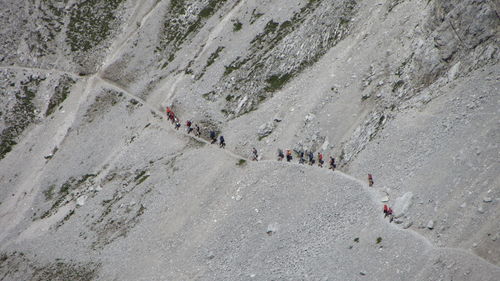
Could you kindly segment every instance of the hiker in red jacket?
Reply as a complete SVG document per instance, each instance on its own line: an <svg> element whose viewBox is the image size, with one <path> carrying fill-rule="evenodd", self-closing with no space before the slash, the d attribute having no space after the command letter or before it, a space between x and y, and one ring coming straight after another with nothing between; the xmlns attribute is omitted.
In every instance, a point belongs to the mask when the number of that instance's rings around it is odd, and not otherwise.
<svg viewBox="0 0 500 281"><path fill-rule="evenodd" d="M388 216L389 216L389 219L391 223L393 220L393 210L389 207L386 205L384 205L383 210L384 214L384 218Z"/></svg>
<svg viewBox="0 0 500 281"><path fill-rule="evenodd" d="M371 174L368 174L368 182L370 187L373 186L374 183L373 178Z"/></svg>
<svg viewBox="0 0 500 281"><path fill-rule="evenodd" d="M189 134L193 129L192 127L191 129L192 122L189 120L188 119L186 123L187 129L187 133Z"/></svg>
<svg viewBox="0 0 500 281"><path fill-rule="evenodd" d="M322 167L323 163L324 163L323 158L323 157L322 153L318 152L318 166L321 167Z"/></svg>

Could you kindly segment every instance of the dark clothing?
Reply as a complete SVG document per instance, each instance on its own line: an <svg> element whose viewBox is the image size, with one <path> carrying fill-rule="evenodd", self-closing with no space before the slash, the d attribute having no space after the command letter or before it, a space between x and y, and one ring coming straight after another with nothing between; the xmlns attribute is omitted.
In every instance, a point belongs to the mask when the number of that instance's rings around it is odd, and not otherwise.
<svg viewBox="0 0 500 281"><path fill-rule="evenodd" d="M221 148L224 148L225 146L225 141L223 136L220 136L219 140L219 144Z"/></svg>

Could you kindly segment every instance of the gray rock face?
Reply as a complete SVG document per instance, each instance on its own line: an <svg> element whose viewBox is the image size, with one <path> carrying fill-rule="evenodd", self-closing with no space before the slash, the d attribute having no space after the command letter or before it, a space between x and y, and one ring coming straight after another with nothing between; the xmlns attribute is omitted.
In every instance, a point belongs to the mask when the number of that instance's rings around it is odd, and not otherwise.
<svg viewBox="0 0 500 281"><path fill-rule="evenodd" d="M265 137L271 134L273 131L275 127L275 123L273 122L267 122L258 127L257 135L261 138Z"/></svg>
<svg viewBox="0 0 500 281"><path fill-rule="evenodd" d="M413 196L413 192L407 192L402 196L396 199L393 210L394 210L394 216L397 218L401 217L406 215L412 203Z"/></svg>
<svg viewBox="0 0 500 281"><path fill-rule="evenodd" d="M498 221L498 156L499 9L496 1L476 0L400 0L374 1L336 0L118 0L26 1L4 0L0 6L0 204L0 276L5 280L248 280L432 280L450 277L459 280L498 280L500 256ZM276 149L307 150L324 155L325 165L298 165L295 153L292 162L276 161ZM227 146L223 149L205 142L211 130L226 138ZM176 131L164 117L167 104L173 110L183 126ZM200 126L201 136L195 137L183 127L188 119ZM394 208L393 225L380 212L384 203ZM366 173L374 174L375 186L366 188ZM335 157L337 168L334 172L326 168L330 156ZM252 147L258 148L259 162L248 159Z"/></svg>
<svg viewBox="0 0 500 281"><path fill-rule="evenodd" d="M431 230L434 228L434 224L435 224L433 220L431 220L427 223L426 227Z"/></svg>

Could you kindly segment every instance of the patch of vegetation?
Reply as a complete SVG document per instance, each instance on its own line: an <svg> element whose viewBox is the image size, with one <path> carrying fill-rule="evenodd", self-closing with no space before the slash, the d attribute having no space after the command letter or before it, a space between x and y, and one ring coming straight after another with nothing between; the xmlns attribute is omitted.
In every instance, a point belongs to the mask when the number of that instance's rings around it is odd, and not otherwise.
<svg viewBox="0 0 500 281"><path fill-rule="evenodd" d="M267 86L265 87L265 91L269 92L273 92L278 90L282 88L288 81L291 77L292 75L288 73L281 75L273 75L266 79Z"/></svg>
<svg viewBox="0 0 500 281"><path fill-rule="evenodd" d="M236 32L242 29L242 25L244 25L238 20L236 20L233 24L233 32Z"/></svg>
<svg viewBox="0 0 500 281"><path fill-rule="evenodd" d="M93 122L95 118L102 114L106 112L112 107L125 100L123 93L113 90L107 89L96 97L94 102L88 109L84 115L85 119L89 123Z"/></svg>
<svg viewBox="0 0 500 281"><path fill-rule="evenodd" d="M73 86L76 81L70 77L65 75L59 79L59 82L55 89L54 93L51 97L49 101L45 115L46 117L52 114L55 110L57 106L58 106L66 99L70 92L71 87Z"/></svg>
<svg viewBox="0 0 500 281"><path fill-rule="evenodd" d="M376 242L376 244L380 244L382 241L382 237L377 237Z"/></svg>
<svg viewBox="0 0 500 281"><path fill-rule="evenodd" d="M151 176L149 175L144 175L144 176L137 180L137 185L139 185L143 182L149 177Z"/></svg>
<svg viewBox="0 0 500 281"><path fill-rule="evenodd" d="M242 65L248 61L250 59L240 60L239 61L240 57L237 57L236 59L227 66L225 66L225 70L223 75L225 76L230 74L234 71L239 69Z"/></svg>
<svg viewBox="0 0 500 281"><path fill-rule="evenodd" d="M228 94L225 99L226 99L226 101L230 102L234 100L234 96L229 94Z"/></svg>
<svg viewBox="0 0 500 281"><path fill-rule="evenodd" d="M208 101L215 101L216 97L216 95L215 91L210 91L210 92L203 94L202 93L202 97Z"/></svg>
<svg viewBox="0 0 500 281"><path fill-rule="evenodd" d="M111 29L116 19L115 15L115 11L124 0L110 0L106 1L94 0L89 0L74 4L70 8L70 19L67 31L67 40L72 52L79 51L88 51L105 40L111 33Z"/></svg>
<svg viewBox="0 0 500 281"><path fill-rule="evenodd" d="M252 24L259 18L265 14L256 11L256 10L255 8L252 12L252 14L250 20L250 24Z"/></svg>
<svg viewBox="0 0 500 281"><path fill-rule="evenodd" d="M236 165L241 167L245 165L246 165L246 160L244 159L239 159L237 163L236 164Z"/></svg>
<svg viewBox="0 0 500 281"><path fill-rule="evenodd" d="M404 85L404 81L402 80L398 80L398 81L394 83L392 88L392 92L395 92Z"/></svg>
<svg viewBox="0 0 500 281"><path fill-rule="evenodd" d="M33 102L37 90L40 83L45 80L45 78L30 76L24 81L20 81L20 90L16 90L14 94L15 98L16 98L15 103L11 111L12 113L5 116L4 120L6 128L0 133L0 160L4 158L7 153L11 151L13 146L17 144L16 139L34 120L36 116L36 108Z"/></svg>
<svg viewBox="0 0 500 281"><path fill-rule="evenodd" d="M55 259L55 261L43 264L35 260L30 258L22 252L15 251L17 252L4 253L0 254L0 276L2 276L2 280L29 280L33 281L50 280L58 281L60 280L87 281L96 280L98 271L101 265L93 262L86 263L66 262L61 259Z"/></svg>
<svg viewBox="0 0 500 281"><path fill-rule="evenodd" d="M76 189L86 182L97 176L94 174L86 174L77 178L71 177L67 180L60 186L57 195L53 192L57 186L51 185L48 190L51 197L55 200L50 209L44 212L39 218L43 219L50 216L58 210L64 203L71 191ZM47 200L47 195L45 195Z"/></svg>
<svg viewBox="0 0 500 281"><path fill-rule="evenodd" d="M221 46L219 46L209 57L207 60L206 67L204 68L207 68L214 63L217 58L218 58L220 53L225 47Z"/></svg>
<svg viewBox="0 0 500 281"><path fill-rule="evenodd" d="M54 185L53 183L47 190L43 191L43 193L45 197L46 200L50 200L52 199L54 195L54 191L56 187L55 183Z"/></svg>
<svg viewBox="0 0 500 281"><path fill-rule="evenodd" d="M210 0L205 7L203 7L198 15L194 17L188 17L184 16L188 8L191 3L187 3L187 1L181 0L174 0L170 2L169 14L163 25L163 30L164 38L161 39L160 45L154 52L165 52L164 56L171 58L189 36L197 31L202 27L206 20L212 16L227 0ZM162 67L166 67L167 63L164 63Z"/></svg>

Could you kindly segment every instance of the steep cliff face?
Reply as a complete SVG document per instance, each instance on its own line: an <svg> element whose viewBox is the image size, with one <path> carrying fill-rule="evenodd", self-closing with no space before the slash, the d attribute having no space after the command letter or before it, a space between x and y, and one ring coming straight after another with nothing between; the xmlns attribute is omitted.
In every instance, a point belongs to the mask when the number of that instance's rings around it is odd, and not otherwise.
<svg viewBox="0 0 500 281"><path fill-rule="evenodd" d="M4 1L0 8L0 142L0 275L2 280L245 280L249 279L400 280L497 280L500 273L500 207L500 167L498 163L500 136L499 4L494 1L389 0L385 1L325 0L150 0L146 1L36 0L28 1ZM291 164L276 161L277 148L313 152L336 158L338 170L298 164L296 153ZM166 105L172 108L184 126L176 131L164 115ZM225 150L207 143L211 129L226 138ZM384 203L393 206L396 216L392 224L380 214ZM201 136L187 135L184 125L187 119L201 127ZM250 161L253 146L259 151L259 162ZM374 187L365 185L367 173L374 175Z"/></svg>

